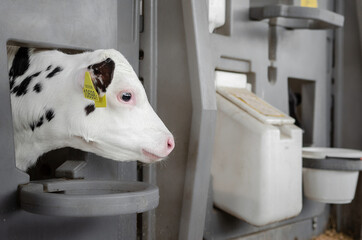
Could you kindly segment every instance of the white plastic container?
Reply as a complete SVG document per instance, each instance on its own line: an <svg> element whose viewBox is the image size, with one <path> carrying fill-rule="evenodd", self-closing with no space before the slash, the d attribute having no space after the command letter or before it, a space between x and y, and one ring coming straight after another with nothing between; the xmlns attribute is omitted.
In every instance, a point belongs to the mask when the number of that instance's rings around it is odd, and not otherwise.
<svg viewBox="0 0 362 240"><path fill-rule="evenodd" d="M324 170L319 169L303 168L303 174L304 194L310 199L316 201L325 203L342 204L350 203L354 197L358 179L359 171L346 171Z"/></svg>
<svg viewBox="0 0 362 240"><path fill-rule="evenodd" d="M219 87L217 97L218 115L212 168L214 199L214 204L228 213L244 220L251 224L259 226L286 219L298 215L302 207L302 130L290 123L290 118L256 97L250 103L243 93L243 88L238 96L237 89ZM259 103L263 105L263 109L258 108Z"/></svg>
<svg viewBox="0 0 362 240"><path fill-rule="evenodd" d="M354 199L358 179L359 171L349 171L343 170L343 165L341 165L341 169L329 170L325 169L303 168L303 179L304 193L308 198L318 202L338 204L344 204L349 203ZM362 151L357 150L333 148L303 148L303 157L311 159L326 159L325 164L332 159L340 159L341 162L346 161L349 159L358 159L362 157ZM357 162L361 160L353 160Z"/></svg>

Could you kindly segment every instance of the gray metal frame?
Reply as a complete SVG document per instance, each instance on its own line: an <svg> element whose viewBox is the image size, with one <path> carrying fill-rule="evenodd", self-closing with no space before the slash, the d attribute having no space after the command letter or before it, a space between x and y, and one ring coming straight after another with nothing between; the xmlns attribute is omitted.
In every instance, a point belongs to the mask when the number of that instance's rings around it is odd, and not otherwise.
<svg viewBox="0 0 362 240"><path fill-rule="evenodd" d="M157 72L158 68L157 61L157 53L158 49L157 44L157 28L158 24L157 19L157 8L158 0L144 0L141 2L143 11L142 15L143 25L142 23L143 28L140 34L140 51L144 51L143 59L140 59L139 71L139 75L143 80L147 95L151 105L157 113ZM142 214L142 240L156 239L156 210L152 210ZM155 165L150 164L142 167L142 181L156 185L157 183L156 174L157 174Z"/></svg>
<svg viewBox="0 0 362 240"><path fill-rule="evenodd" d="M288 114L288 79L302 79L315 82L316 86L315 93L314 119L311 137L313 146L328 146L330 142L330 131L331 125L329 120L331 101L330 101L332 70L331 58L332 54L332 32L326 31L291 31L279 27L275 27L274 47L275 55L271 66L275 69L274 74L275 80L271 81L268 68L270 61L268 54L272 46L268 46L269 40L269 23L249 21L249 1L227 0L227 15L226 24L212 34L207 33L207 1L186 0L182 2L187 51L187 59L191 84L192 106L192 123L185 179L182 213L180 221L179 239L201 239L204 225L206 192L209 186L210 163L213 144L214 104L214 89L213 71L217 69L248 74L248 81L254 84L255 93ZM232 220L218 210L213 214L209 213L212 209L212 204L209 204L204 237L208 239L225 239L268 230L272 228L303 221L314 222L313 218L320 219L320 227L305 233L308 237L323 230L327 222L328 208L324 205L305 200L304 209L300 217L267 226L263 228L246 227L245 222L238 220ZM333 9L332 3L325 1L319 1L320 9ZM232 234L228 229L227 224L232 226ZM297 56L290 61L291 53ZM208 119L204 118L205 114L209 114ZM320 53L313 56L314 51ZM207 126L209 130L202 131Z"/></svg>
<svg viewBox="0 0 362 240"><path fill-rule="evenodd" d="M333 90L332 94L334 95L334 111L333 118L334 122L333 131L333 147L341 147L343 140L342 135L343 137L343 112L344 106L343 101L344 89L343 85L344 85L343 81L344 75L344 66L343 62L344 58L344 27L339 29L335 30L334 35L335 42L334 49L335 54L334 57L335 67L334 76L334 83ZM344 1L338 0L336 2L336 12L343 15L345 11L344 6Z"/></svg>
<svg viewBox="0 0 362 240"><path fill-rule="evenodd" d="M136 214L118 216L114 217L88 218L75 219L71 218L48 217L27 213L18 209L16 193L18 185L29 182L29 176L15 168L12 119L7 68L6 45L9 40L36 47L42 47L76 49L87 49L114 48L120 50L130 62L138 73L139 27L139 0L120 1L110 0L100 2L95 0L69 1L17 1L5 0L0 2L1 13L0 18L1 23L0 30L0 74L2 81L0 81L0 111L1 115L0 134L0 150L2 154L2 160L0 164L0 215L2 220L0 224L0 237L6 239L136 239L137 235ZM122 164L107 160L92 154L83 155L87 160L87 173L85 179L137 180L136 162ZM78 154L70 150L64 154L71 158Z"/></svg>
<svg viewBox="0 0 362 240"><path fill-rule="evenodd" d="M192 100L192 114L188 156L186 168L185 184L179 235L179 239L202 239L206 211L206 207L210 174L216 119L216 104L215 91L213 79L213 67L210 61L212 57L210 53L211 45L208 30L208 18L206 1L192 0L183 0L182 2L186 41Z"/></svg>

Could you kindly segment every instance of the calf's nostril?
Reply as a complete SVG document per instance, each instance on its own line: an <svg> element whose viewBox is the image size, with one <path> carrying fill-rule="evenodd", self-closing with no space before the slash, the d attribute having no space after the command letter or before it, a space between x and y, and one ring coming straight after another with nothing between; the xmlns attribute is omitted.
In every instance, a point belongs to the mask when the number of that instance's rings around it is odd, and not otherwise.
<svg viewBox="0 0 362 240"><path fill-rule="evenodd" d="M167 148L170 150L172 150L174 146L174 142L173 138L169 138L167 142Z"/></svg>

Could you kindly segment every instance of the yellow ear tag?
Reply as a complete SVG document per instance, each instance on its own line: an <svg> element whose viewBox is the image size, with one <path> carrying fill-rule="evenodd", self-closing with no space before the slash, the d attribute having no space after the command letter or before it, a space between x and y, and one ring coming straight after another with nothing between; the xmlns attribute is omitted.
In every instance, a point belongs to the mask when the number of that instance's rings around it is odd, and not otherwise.
<svg viewBox="0 0 362 240"><path fill-rule="evenodd" d="M85 74L84 85L83 89L84 97L87 99L93 100L95 103L95 107L105 107L107 106L106 101L106 95L102 96L104 97L99 97L99 96L94 86L89 72L86 72Z"/></svg>

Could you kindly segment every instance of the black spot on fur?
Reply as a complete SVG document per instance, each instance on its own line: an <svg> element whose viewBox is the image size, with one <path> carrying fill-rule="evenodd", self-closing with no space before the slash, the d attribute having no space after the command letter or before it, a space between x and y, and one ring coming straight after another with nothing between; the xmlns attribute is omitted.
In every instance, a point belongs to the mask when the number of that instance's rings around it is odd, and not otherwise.
<svg viewBox="0 0 362 240"><path fill-rule="evenodd" d="M55 115L53 110L52 109L48 109L50 110L47 110L45 116L48 121L51 121L54 117Z"/></svg>
<svg viewBox="0 0 362 240"><path fill-rule="evenodd" d="M51 71L46 77L47 78L52 78L54 76L58 73L64 70L60 67L57 67Z"/></svg>
<svg viewBox="0 0 362 240"><path fill-rule="evenodd" d="M39 128L43 125L44 121L44 116L41 116L38 121L36 121L32 123L29 125L32 131L33 131L37 128Z"/></svg>
<svg viewBox="0 0 362 240"><path fill-rule="evenodd" d="M36 77L40 75L41 71L38 72L32 75L32 77Z"/></svg>
<svg viewBox="0 0 362 240"><path fill-rule="evenodd" d="M29 76L22 81L19 85L15 86L11 92L11 93L16 94L17 97L21 96L26 94L28 90L28 87L33 78L39 76L39 74L42 72L38 72L34 74L30 76Z"/></svg>
<svg viewBox="0 0 362 240"><path fill-rule="evenodd" d="M49 65L46 70L47 71L49 71L51 69L52 65Z"/></svg>
<svg viewBox="0 0 362 240"><path fill-rule="evenodd" d="M42 87L41 83L37 83L33 88L33 92L34 91L38 93L42 91Z"/></svg>
<svg viewBox="0 0 362 240"><path fill-rule="evenodd" d="M14 57L14 59L12 63L12 65L9 72L10 84L10 85L11 90L13 86L16 78L19 76L23 75L27 70L29 67L29 50L28 48L20 47Z"/></svg>
<svg viewBox="0 0 362 240"><path fill-rule="evenodd" d="M93 70L94 78L92 76L92 80L97 92L99 93L100 91L105 92L107 88L110 84L113 78L113 74L115 66L115 64L113 60L109 58L106 59L106 60L99 63L88 66L88 70Z"/></svg>
<svg viewBox="0 0 362 240"><path fill-rule="evenodd" d="M36 124L32 123L30 125L31 130L34 131L35 127L35 125Z"/></svg>
<svg viewBox="0 0 362 240"><path fill-rule="evenodd" d="M11 80L10 81L10 89L11 91L14 85L15 81L14 79L13 79Z"/></svg>
<svg viewBox="0 0 362 240"><path fill-rule="evenodd" d="M95 105L94 104L90 104L85 107L85 111L87 116L95 110Z"/></svg>
<svg viewBox="0 0 362 240"><path fill-rule="evenodd" d="M40 127L43 123L44 117L42 116L39 120L36 125L36 127Z"/></svg>

